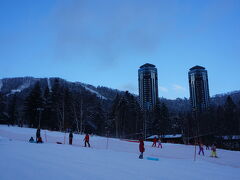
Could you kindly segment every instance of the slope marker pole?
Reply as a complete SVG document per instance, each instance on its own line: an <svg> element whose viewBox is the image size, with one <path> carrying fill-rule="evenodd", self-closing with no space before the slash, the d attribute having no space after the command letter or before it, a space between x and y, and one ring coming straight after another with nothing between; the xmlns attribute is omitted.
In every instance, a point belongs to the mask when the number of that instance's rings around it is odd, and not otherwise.
<svg viewBox="0 0 240 180"><path fill-rule="evenodd" d="M45 132L45 140L47 143L47 138L46 131Z"/></svg>

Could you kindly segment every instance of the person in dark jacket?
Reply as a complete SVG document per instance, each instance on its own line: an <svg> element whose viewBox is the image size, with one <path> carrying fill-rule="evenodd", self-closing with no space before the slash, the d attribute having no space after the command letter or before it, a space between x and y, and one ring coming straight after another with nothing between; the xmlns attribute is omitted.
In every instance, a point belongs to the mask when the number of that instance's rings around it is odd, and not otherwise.
<svg viewBox="0 0 240 180"><path fill-rule="evenodd" d="M140 154L139 158L142 159L143 159L143 152L145 151L143 138L140 138L139 143L139 148Z"/></svg>
<svg viewBox="0 0 240 180"><path fill-rule="evenodd" d="M41 136L40 129L39 126L36 132L36 141L38 141L38 140Z"/></svg>
<svg viewBox="0 0 240 180"><path fill-rule="evenodd" d="M88 143L88 147L90 147L89 140L89 134L86 134L84 139L85 143L85 148L87 145Z"/></svg>
<svg viewBox="0 0 240 180"><path fill-rule="evenodd" d="M209 150L209 144L204 145L206 146L206 150Z"/></svg>
<svg viewBox="0 0 240 180"><path fill-rule="evenodd" d="M158 149L159 147L162 148L162 145L160 137L158 140Z"/></svg>
<svg viewBox="0 0 240 180"><path fill-rule="evenodd" d="M72 145L73 135L72 131L70 131L69 136L69 144Z"/></svg>
<svg viewBox="0 0 240 180"><path fill-rule="evenodd" d="M29 140L30 143L34 143L34 138L32 136Z"/></svg>
<svg viewBox="0 0 240 180"><path fill-rule="evenodd" d="M199 145L199 150L198 154L200 155L202 151L203 157L204 155L204 146L201 142Z"/></svg>

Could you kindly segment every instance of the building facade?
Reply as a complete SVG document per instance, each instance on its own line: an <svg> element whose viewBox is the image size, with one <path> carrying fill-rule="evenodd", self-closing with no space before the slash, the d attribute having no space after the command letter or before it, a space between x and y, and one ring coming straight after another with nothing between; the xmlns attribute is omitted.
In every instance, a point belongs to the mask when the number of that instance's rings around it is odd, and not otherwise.
<svg viewBox="0 0 240 180"><path fill-rule="evenodd" d="M144 110L150 111L153 110L153 109L157 102L158 96L158 83L157 68L152 64L147 63L139 67L138 74L139 92L139 100L141 108Z"/></svg>
<svg viewBox="0 0 240 180"><path fill-rule="evenodd" d="M198 112L200 113L206 111L209 107L210 103L209 88L208 81L208 77L207 70L203 67L199 66L195 66L191 68L188 73L189 80L190 98L192 109L193 112Z"/></svg>

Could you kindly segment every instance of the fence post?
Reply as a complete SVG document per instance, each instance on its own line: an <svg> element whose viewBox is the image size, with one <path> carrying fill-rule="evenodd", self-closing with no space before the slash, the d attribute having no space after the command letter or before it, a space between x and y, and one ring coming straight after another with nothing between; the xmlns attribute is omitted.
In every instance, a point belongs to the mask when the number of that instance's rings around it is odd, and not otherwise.
<svg viewBox="0 0 240 180"><path fill-rule="evenodd" d="M45 141L47 142L46 130L45 133Z"/></svg>

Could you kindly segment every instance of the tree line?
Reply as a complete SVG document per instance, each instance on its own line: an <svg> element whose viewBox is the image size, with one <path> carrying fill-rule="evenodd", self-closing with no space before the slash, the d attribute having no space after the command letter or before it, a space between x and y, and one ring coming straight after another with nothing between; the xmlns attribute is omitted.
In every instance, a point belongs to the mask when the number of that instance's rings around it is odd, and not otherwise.
<svg viewBox="0 0 240 180"><path fill-rule="evenodd" d="M16 94L9 96L0 95L0 113L1 123L12 125L26 126L35 128L39 127L52 130L65 131L72 130L79 133L85 133L83 132L94 133L100 135L105 135L122 138L135 138L144 132L144 126L145 116L139 105L137 97L126 91L125 93L117 93L112 101L101 99L83 88L81 91L71 89L65 84L61 83L57 77L54 81L51 90L48 86L42 87L40 82L36 82L33 88L29 90L28 94L25 98ZM149 133L157 133L157 131L166 132L162 129L167 129L165 125L168 121L168 110L165 104L159 103L158 108L150 114L147 124L147 129ZM159 125L163 128L153 128Z"/></svg>
<svg viewBox="0 0 240 180"><path fill-rule="evenodd" d="M201 114L196 118L191 111L177 111L171 112L165 103L160 100L157 104L153 111L149 112L142 111L139 105L137 97L128 92L120 93L116 94L113 100L108 100L102 99L91 93L83 88L81 91L73 90L66 85L62 83L56 77L50 90L48 86L42 87L40 82L35 83L34 87L30 89L26 97L17 96L16 94L9 96L5 96L0 93L0 118L2 123L21 126L25 125L36 128L39 127L52 130L65 131L72 130L79 133L86 132L104 136L108 136L122 138L137 138L143 134L147 136L154 135L158 135L163 136L167 134L182 134L188 142L195 137L213 136L236 135L240 135L240 102L235 104L229 95L224 105L212 105L209 110Z"/></svg>

